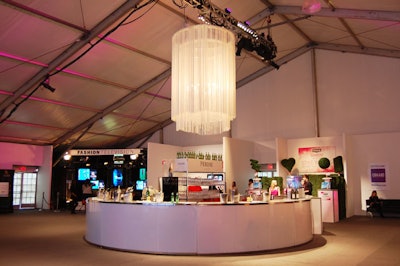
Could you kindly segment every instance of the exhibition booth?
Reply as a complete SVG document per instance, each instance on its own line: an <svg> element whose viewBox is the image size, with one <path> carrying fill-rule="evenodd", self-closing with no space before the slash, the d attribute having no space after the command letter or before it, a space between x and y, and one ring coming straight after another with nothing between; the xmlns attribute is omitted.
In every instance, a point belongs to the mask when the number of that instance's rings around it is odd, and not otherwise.
<svg viewBox="0 0 400 266"><path fill-rule="evenodd" d="M263 197L265 188L261 187L259 196L248 195L247 186L248 179L254 177L254 171L250 166L250 159L258 156L253 143L224 137L223 145L216 145L196 147L182 147L153 143L148 143L147 158L147 185L140 200L136 200L126 191L112 195L102 194L90 199L87 205L87 230L85 239L90 243L103 247L127 251L160 254L220 254L263 251L296 246L311 241L314 234L322 234L323 222L338 222L338 201L331 206L327 203L330 199L325 192L332 191L331 187L314 187L322 197L303 196L291 198L286 194L275 198ZM296 157L298 164L294 171L298 176L302 174L301 167L314 168L313 161L322 156L332 158L341 153L341 149L332 144L312 148L308 147L308 153ZM291 143L282 144L282 140L277 140L277 148L284 146L284 152L276 150L277 157L281 160L292 155L288 152ZM233 181L237 183L240 196L236 201L231 192L231 185ZM285 173L281 166L277 167L278 174L289 175L294 172ZM318 172L323 175L331 170ZM312 155L319 151L318 157ZM284 186L288 186L286 178Z"/></svg>

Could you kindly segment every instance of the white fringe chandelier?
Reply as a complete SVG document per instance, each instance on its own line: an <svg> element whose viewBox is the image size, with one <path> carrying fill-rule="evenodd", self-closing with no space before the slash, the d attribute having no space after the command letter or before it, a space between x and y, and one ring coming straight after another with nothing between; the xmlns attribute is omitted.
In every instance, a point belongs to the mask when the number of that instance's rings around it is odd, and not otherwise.
<svg viewBox="0 0 400 266"><path fill-rule="evenodd" d="M215 26L204 24L184 28L175 33L172 39L172 78L171 111L171 119L176 122L176 130L203 135L209 135L218 134L230 130L230 123L236 116L235 37L232 32L222 27Z"/></svg>

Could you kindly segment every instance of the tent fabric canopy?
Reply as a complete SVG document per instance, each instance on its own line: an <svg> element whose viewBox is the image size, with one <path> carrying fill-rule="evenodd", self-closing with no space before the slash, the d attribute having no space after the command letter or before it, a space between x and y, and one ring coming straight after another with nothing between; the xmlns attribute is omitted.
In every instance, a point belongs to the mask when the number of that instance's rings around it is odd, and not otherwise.
<svg viewBox="0 0 400 266"><path fill-rule="evenodd" d="M171 123L171 40L174 33L186 26L202 23L198 18L199 9L186 4L195 1L173 0L145 1L135 0L126 1L88 0L53 1L44 0L2 0L0 4L2 23L0 30L0 141L70 148L93 148L126 147L148 136ZM400 2L396 0L369 1L349 0L321 1L322 10L312 15L302 13L303 0L288 1L284 0L269 1L261 0L238 1L228 0L212 0L212 4L223 10L228 7L232 10L231 16L240 21L248 21L251 27L261 34L270 32L278 50L275 62L281 65L312 49L326 49L400 58ZM253 52L243 50L240 56L236 56L236 67L237 89L261 75L276 69Z"/></svg>

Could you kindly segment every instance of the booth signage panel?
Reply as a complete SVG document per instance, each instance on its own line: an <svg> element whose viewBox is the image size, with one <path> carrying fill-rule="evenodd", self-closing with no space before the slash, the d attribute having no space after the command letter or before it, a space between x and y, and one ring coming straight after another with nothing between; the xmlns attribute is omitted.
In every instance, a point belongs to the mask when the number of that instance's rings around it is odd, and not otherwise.
<svg viewBox="0 0 400 266"><path fill-rule="evenodd" d="M0 197L9 197L9 182L0 182Z"/></svg>
<svg viewBox="0 0 400 266"><path fill-rule="evenodd" d="M221 161L208 160L190 159L176 159L175 162L174 167L174 171L178 172L182 172L186 171L191 172L222 172L223 170L223 162Z"/></svg>
<svg viewBox="0 0 400 266"><path fill-rule="evenodd" d="M127 155L138 154L142 151L139 149L80 149L78 150L70 150L69 153L72 156L94 156L111 155L118 154Z"/></svg>

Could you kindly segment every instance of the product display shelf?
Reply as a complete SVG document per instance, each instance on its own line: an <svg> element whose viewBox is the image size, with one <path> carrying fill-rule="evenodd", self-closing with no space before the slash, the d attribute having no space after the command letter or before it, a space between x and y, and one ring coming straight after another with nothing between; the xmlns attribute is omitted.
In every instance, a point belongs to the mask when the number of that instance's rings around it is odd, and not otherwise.
<svg viewBox="0 0 400 266"><path fill-rule="evenodd" d="M173 170L174 169L173 175L178 177L178 190L180 199L187 200L194 200L199 201L219 198L220 191L226 192L225 174L223 172L223 165L222 161L183 158L185 159L175 159Z"/></svg>
<svg viewBox="0 0 400 266"><path fill-rule="evenodd" d="M218 198L221 191L226 192L226 186L225 177L224 173L208 173L213 175L222 176L222 180L217 180L198 177L192 177L189 175L196 174L206 174L204 173L175 172L174 175L181 176L178 179L178 190L180 199L185 200L192 200L199 201Z"/></svg>

